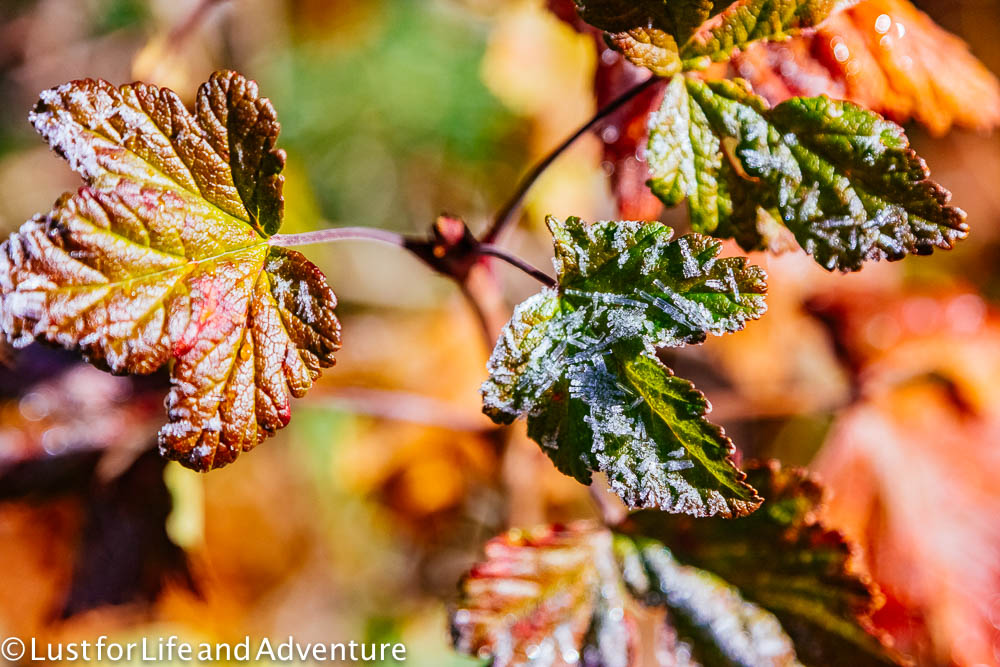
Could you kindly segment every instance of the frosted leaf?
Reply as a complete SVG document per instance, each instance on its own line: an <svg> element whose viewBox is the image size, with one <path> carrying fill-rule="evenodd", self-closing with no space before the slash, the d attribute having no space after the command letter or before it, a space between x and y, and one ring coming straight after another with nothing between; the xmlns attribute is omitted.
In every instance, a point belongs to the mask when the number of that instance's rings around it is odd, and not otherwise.
<svg viewBox="0 0 1000 667"><path fill-rule="evenodd" d="M660 77L668 77L679 71L704 68L712 61L721 62L729 59L736 50L744 48L759 40L779 40L817 25L839 6L850 5L857 0L737 0L727 3L707 0L576 0L582 18L596 27L608 31L607 40L635 65L647 68Z"/></svg>
<svg viewBox="0 0 1000 667"><path fill-rule="evenodd" d="M898 260L909 254L928 254L935 248L949 249L968 232L964 211L948 205L950 193L930 179L926 165L911 148L901 127L857 106L823 97L791 99L771 109L739 81L708 82L678 74L670 81L661 108L650 116L650 133L645 155L650 167L649 187L666 205L674 206L686 198L695 231L736 239L746 250L769 248L775 234L758 226L762 212L781 222L794 235L800 246L827 269L858 270L867 260Z"/></svg>
<svg viewBox="0 0 1000 667"><path fill-rule="evenodd" d="M10 343L23 346L35 338L80 351L85 358L116 373L148 374L166 365L171 368L171 389L166 401L169 423L160 430L159 445L163 454L199 471L226 465L289 422L291 398L302 396L323 369L332 365L340 342L335 297L321 272L300 254L268 243L281 224L284 152L275 147L279 126L271 102L259 96L256 84L233 72L217 72L200 88L192 113L172 91L138 83L115 88L106 81L78 80L44 92L30 117L36 128L85 180L86 186L59 199L51 212L28 221L0 247L0 330Z"/></svg>
<svg viewBox="0 0 1000 667"><path fill-rule="evenodd" d="M751 512L760 502L730 458L735 448L719 427L707 422L708 402L688 381L676 377L656 359L655 348L701 342L709 333L718 335L737 330L764 311L764 275L758 268L746 265L744 259L719 259L720 244L695 234L671 241L672 230L658 223L604 222L588 225L573 217L564 222L549 218L555 242L558 288L548 288L521 304L502 333L489 363L490 379L483 385L484 411L500 424L527 417L529 433L563 472L589 484L593 470L607 473L612 489L631 507L653 507L700 516L735 516Z"/></svg>
<svg viewBox="0 0 1000 667"><path fill-rule="evenodd" d="M646 604L666 607L670 613L668 619L680 635L688 639L689 649L697 654L703 652L706 644L724 656L726 663L743 667L798 667L802 665L797 658L793 643L774 614L743 598L739 590L709 572L679 563L663 544L652 540L640 540L637 545L619 536L618 550L641 562L632 566L646 569L642 577L627 581Z"/></svg>

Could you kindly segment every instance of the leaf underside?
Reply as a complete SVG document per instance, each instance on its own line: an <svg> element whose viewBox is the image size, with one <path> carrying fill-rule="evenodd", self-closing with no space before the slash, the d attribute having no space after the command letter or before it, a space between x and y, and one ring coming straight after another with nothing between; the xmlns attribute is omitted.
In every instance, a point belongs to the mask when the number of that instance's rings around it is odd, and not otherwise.
<svg viewBox="0 0 1000 667"><path fill-rule="evenodd" d="M256 84L233 72L217 72L199 91L193 114L172 91L138 83L117 88L104 81L78 80L43 93L30 118L38 131L87 183L75 194L65 194L50 213L28 221L0 247L0 326L8 340L23 346L36 339L79 351L89 360L116 373L147 374L169 364L172 388L166 401L169 421L158 434L162 453L196 470L223 466L289 422L291 397L303 395L323 367L332 366L340 337L334 295L321 272L298 252L270 246L268 239L281 225L284 152L274 148L279 128L271 102L259 97Z"/></svg>
<svg viewBox="0 0 1000 667"><path fill-rule="evenodd" d="M593 470L607 473L612 488L632 507L654 507L701 516L735 516L750 512L761 502L731 459L735 447L720 428L704 418L711 406L689 381L677 377L656 358L655 348L702 342L707 335L735 331L764 312L764 273L739 258L718 259L719 243L695 234L671 241L672 230L658 223L606 222L587 224L574 217L564 222L548 219L555 241L558 288L545 290L521 304L502 333L489 363L490 379L483 385L484 411L499 424L527 417L528 431L561 471L589 484Z"/></svg>
<svg viewBox="0 0 1000 667"><path fill-rule="evenodd" d="M456 649L492 660L494 665L628 665L640 638L628 636L637 612L635 602L666 611L665 641L656 644L670 659L667 664L731 667L770 667L800 665L860 666L906 664L887 644L888 640L873 633L868 615L877 603L878 593L870 583L851 569L849 544L816 521L820 491L801 471L785 470L775 464L749 467L749 480L768 498L753 516L737 519L694 519L651 511L637 512L613 532L584 524L544 529L527 534L515 530L488 543L485 558L464 580L452 620Z"/></svg>
<svg viewBox="0 0 1000 667"><path fill-rule="evenodd" d="M764 222L784 224L801 246L828 270L858 271L866 260L898 260L909 254L928 254L935 248L949 249L969 231L963 210L948 205L950 193L933 181L923 160L912 150L901 127L855 105L823 97L791 99L771 109L738 81L706 82L679 74L670 81L661 109L650 117L650 135L646 156L651 169L650 189L668 205L676 205L686 197L694 230L736 240L747 250L767 248L770 231Z"/></svg>

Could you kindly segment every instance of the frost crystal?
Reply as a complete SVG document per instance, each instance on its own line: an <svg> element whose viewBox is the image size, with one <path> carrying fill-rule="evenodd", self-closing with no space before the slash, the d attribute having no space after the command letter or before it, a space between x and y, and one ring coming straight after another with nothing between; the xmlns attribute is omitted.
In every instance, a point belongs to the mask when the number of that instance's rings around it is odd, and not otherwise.
<svg viewBox="0 0 1000 667"><path fill-rule="evenodd" d="M732 663L748 667L771 666L797 666L802 664L795 658L794 645L776 617L765 609L743 599L737 590L708 572L678 563L667 548L650 545L643 549L643 558L659 584L659 591L672 614L682 615L710 637L715 645Z"/></svg>

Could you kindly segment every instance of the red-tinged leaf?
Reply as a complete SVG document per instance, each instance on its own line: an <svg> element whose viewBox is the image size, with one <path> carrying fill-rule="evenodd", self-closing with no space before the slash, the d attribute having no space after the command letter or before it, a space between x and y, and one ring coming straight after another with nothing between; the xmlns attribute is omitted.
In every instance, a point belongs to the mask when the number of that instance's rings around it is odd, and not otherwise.
<svg viewBox="0 0 1000 667"><path fill-rule="evenodd" d="M1000 648L994 604L1000 597L1000 566L995 556L1000 548L1000 495L995 472L1000 463L1000 391L996 370L1000 365L1000 317L978 294L957 292L885 293L839 293L812 305L832 326L837 344L851 362L862 400L840 413L814 465L831 490L830 517L862 546L867 567L893 603L874 620L895 635L925 664L992 665Z"/></svg>
<svg viewBox="0 0 1000 667"><path fill-rule="evenodd" d="M732 61L740 76L749 80L757 92L776 104L791 97L823 94L852 101L900 122L915 119L936 135L942 135L953 125L986 130L1000 124L1000 84L995 76L972 55L963 41L939 27L926 15L906 0L866 0L847 10L834 14L814 32L797 35L784 43L754 43Z"/></svg>
<svg viewBox="0 0 1000 667"><path fill-rule="evenodd" d="M162 453L200 471L225 465L289 422L291 398L303 395L324 367L332 366L339 343L339 324L333 312L337 300L320 271L299 253L269 244L281 221L284 152L274 148L279 127L270 101L259 97L256 84L233 72L218 72L200 89L193 115L173 92L140 83L116 88L104 81L75 81L43 93L31 117L36 128L88 183L76 195L64 195L49 214L31 219L0 248L0 330L18 346L37 339L80 351L87 359L116 373L149 373L170 364L172 386L167 402L169 422L159 434Z"/></svg>
<svg viewBox="0 0 1000 667"><path fill-rule="evenodd" d="M515 530L492 540L485 547L486 560L474 568L462 582L460 600L452 616L453 637L457 650L483 658L490 657L494 667L513 665L561 666L584 665L628 666L632 643L622 586L613 559L610 533L583 525L568 528L552 527L529 533Z"/></svg>

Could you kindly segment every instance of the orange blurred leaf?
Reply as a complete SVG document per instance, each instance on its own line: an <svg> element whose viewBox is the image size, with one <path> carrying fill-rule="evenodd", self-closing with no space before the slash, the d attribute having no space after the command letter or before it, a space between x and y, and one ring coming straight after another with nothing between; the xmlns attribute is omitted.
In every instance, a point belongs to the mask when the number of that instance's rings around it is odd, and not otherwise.
<svg viewBox="0 0 1000 667"><path fill-rule="evenodd" d="M900 122L915 119L936 135L945 134L953 125L982 130L1000 125L1000 81L972 55L963 41L940 27L929 17L906 0L866 0L851 8L833 15L814 31L798 35L785 42L757 42L732 60L737 73L751 82L756 91L775 104L791 97L823 94L852 101Z"/></svg>

